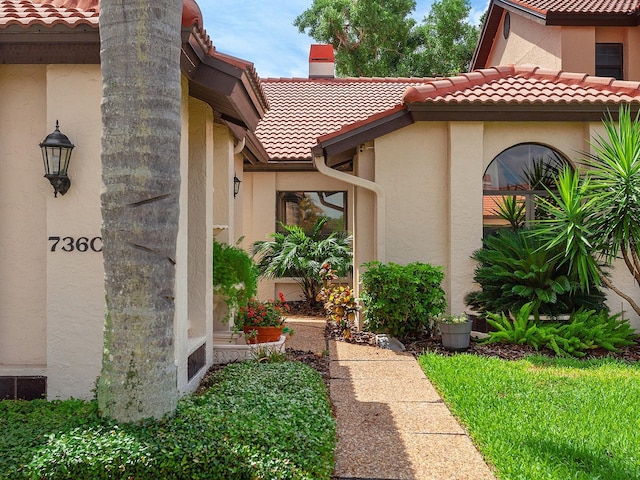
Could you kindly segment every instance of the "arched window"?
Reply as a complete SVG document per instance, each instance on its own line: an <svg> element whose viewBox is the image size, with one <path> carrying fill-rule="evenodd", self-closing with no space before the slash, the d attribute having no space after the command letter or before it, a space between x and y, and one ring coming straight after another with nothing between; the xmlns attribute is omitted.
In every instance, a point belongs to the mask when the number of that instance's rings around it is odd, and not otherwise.
<svg viewBox="0 0 640 480"><path fill-rule="evenodd" d="M506 149L493 159L485 171L483 178L483 226L485 235L495 232L498 228L511 227L519 228L529 221L539 218L540 214L536 208L536 197L548 195L546 188L555 190L555 175L565 166L570 166L569 162L562 154L551 148L540 144L530 143L522 143Z"/></svg>

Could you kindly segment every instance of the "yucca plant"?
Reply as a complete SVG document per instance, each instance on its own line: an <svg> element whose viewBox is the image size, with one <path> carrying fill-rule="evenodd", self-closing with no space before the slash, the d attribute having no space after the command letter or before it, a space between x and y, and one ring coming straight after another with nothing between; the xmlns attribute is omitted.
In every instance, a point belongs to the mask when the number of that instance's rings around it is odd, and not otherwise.
<svg viewBox="0 0 640 480"><path fill-rule="evenodd" d="M324 239L321 233L322 227L327 221L329 217L321 217L316 221L312 233L308 234L299 226L281 224L284 233L277 232L270 235L271 240L254 242L253 254L256 259L260 275L266 278L275 278L292 277L301 288L306 301L311 304L315 305L322 286L320 275L322 264L329 263L339 276L345 276L351 266L352 258L351 242L352 237L345 232L333 232Z"/></svg>
<svg viewBox="0 0 640 480"><path fill-rule="evenodd" d="M526 209L525 202L520 198L514 195L503 195L500 203L497 203L493 213L505 220L509 222L510 226L513 230L518 230L524 226L526 218L525 208Z"/></svg>
<svg viewBox="0 0 640 480"><path fill-rule="evenodd" d="M591 284L604 285L629 302L634 311L640 315L640 305L629 294L622 291L607 277L602 265L610 265L614 259L621 258L634 279L637 287L640 287L640 111L632 120L629 106L621 105L617 123L609 112L603 122L606 135L596 137L592 143L593 153L587 155L583 161L588 168L583 178L566 168L557 178L558 194L550 193L552 201L541 201L541 205L548 213L550 218L541 222L541 227L538 231L546 246L550 248L561 248L558 257L578 279L583 289L588 289Z"/></svg>

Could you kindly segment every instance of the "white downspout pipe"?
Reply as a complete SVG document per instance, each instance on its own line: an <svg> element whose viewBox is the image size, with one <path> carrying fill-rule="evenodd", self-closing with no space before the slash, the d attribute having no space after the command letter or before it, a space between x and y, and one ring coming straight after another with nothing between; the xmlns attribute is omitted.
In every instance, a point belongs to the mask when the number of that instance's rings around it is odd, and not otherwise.
<svg viewBox="0 0 640 480"><path fill-rule="evenodd" d="M382 187L377 183L333 169L327 166L323 155L313 155L313 161L314 165L319 172L324 175L368 190L373 192L376 196L376 257L379 262L385 263L385 254L386 250L385 239L386 224L385 223L386 208L385 201L385 193Z"/></svg>

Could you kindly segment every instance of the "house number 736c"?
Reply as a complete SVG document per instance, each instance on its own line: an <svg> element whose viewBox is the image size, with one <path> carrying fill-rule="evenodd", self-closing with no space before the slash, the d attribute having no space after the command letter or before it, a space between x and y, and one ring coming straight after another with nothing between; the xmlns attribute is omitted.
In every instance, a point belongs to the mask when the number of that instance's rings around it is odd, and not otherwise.
<svg viewBox="0 0 640 480"><path fill-rule="evenodd" d="M52 242L50 251L55 253L58 249L65 252L71 252L75 251L80 252L86 252L90 251L95 252L102 252L102 238L98 236L92 238L84 237L80 237L76 238L68 236L64 237L56 236L48 236L48 241Z"/></svg>

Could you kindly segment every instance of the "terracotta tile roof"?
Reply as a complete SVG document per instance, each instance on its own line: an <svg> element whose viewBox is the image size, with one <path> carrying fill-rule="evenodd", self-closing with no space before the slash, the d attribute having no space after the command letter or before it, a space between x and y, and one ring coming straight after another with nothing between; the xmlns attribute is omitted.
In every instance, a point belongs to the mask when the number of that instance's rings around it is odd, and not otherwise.
<svg viewBox="0 0 640 480"><path fill-rule="evenodd" d="M390 109L401 103L402 95L408 86L422 84L430 79L388 78L278 79L269 78L261 80L263 89L271 107L256 129L256 135L263 145L272 160L309 160L311 149L316 143L317 138Z"/></svg>
<svg viewBox="0 0 640 480"><path fill-rule="evenodd" d="M0 0L0 28L6 28L12 25L18 25L22 27L27 27L38 25L50 27L61 24L73 27L80 25L87 25L98 28L99 6L98 0L54 0L50 2L38 2L31 0Z"/></svg>
<svg viewBox="0 0 640 480"><path fill-rule="evenodd" d="M640 0L507 0L505 3L531 10L545 15L549 13L596 14L630 14L636 12L640 9Z"/></svg>
<svg viewBox="0 0 640 480"><path fill-rule="evenodd" d="M530 66L505 66L485 69L408 88L403 97L404 103L455 104L479 104L483 105L498 104L546 104L614 104L622 102L640 102L640 82L620 81L610 78L595 77L581 74L547 70Z"/></svg>

